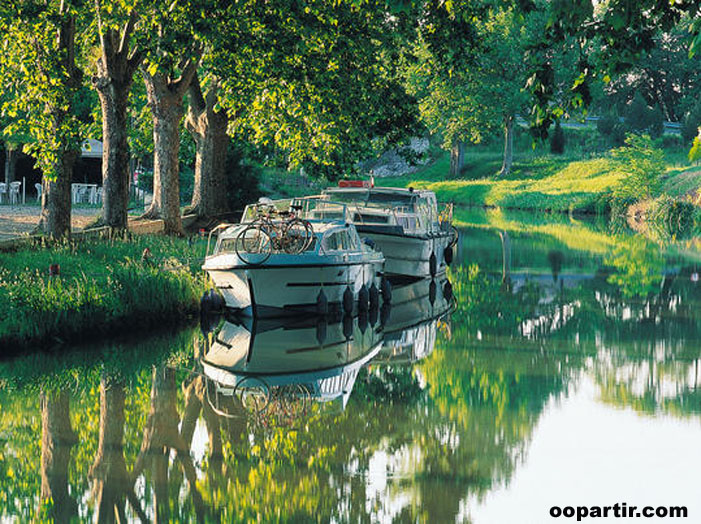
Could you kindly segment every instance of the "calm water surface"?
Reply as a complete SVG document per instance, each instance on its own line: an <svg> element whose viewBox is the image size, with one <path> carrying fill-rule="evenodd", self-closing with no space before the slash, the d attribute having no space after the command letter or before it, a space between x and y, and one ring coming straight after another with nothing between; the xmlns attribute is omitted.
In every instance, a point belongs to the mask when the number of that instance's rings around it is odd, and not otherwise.
<svg viewBox="0 0 701 524"><path fill-rule="evenodd" d="M663 231L635 237L623 228L564 219L538 220L492 213L465 213L457 260L449 276L456 304L446 301L446 282L423 282L394 291L393 307L361 318L247 324L231 318L208 319L205 324L129 342L112 342L55 356L40 354L0 363L0 521L75 520L265 521L542 523L573 520L548 517L552 505L687 505L690 522L701 522L698 475L701 470L701 283L701 249L695 238L671 241Z"/></svg>

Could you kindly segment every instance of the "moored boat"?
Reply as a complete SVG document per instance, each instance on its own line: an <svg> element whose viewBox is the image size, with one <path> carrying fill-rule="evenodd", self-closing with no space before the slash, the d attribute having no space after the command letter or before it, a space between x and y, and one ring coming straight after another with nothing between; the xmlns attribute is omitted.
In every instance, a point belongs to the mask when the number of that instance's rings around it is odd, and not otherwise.
<svg viewBox="0 0 701 524"><path fill-rule="evenodd" d="M452 205L448 205L440 213L435 195L432 191L385 187L351 187L326 188L321 198L341 202L347 205L352 222L361 236L370 238L385 257L385 273L396 282L401 282L403 278L422 278L441 274L452 261L454 247L457 240L457 231L452 225Z"/></svg>
<svg viewBox="0 0 701 524"><path fill-rule="evenodd" d="M348 313L378 305L383 284L384 255L362 242L354 225L344 221L345 206L339 205L343 216L332 219L301 220L293 216L294 210L289 201L283 203L270 201L263 204L275 208L267 211L263 222L253 220L252 216L260 210L260 205L247 207L242 224L220 226L221 231L212 254L207 256L203 267L224 299L226 306L252 316L281 316L292 313L309 312L324 314L336 310ZM288 208L281 212L283 205Z"/></svg>

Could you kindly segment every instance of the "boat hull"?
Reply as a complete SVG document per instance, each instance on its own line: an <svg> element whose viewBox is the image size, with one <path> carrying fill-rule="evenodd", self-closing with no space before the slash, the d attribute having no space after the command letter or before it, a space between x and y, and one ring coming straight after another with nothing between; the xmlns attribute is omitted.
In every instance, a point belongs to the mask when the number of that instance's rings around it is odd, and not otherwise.
<svg viewBox="0 0 701 524"><path fill-rule="evenodd" d="M450 247L454 236L449 232L442 232L429 236L414 236L384 231L374 226L355 224L360 236L369 238L374 242L378 250L382 252L385 257L385 274L391 277L402 277L423 278L445 273L447 266L445 255L446 249ZM435 271L431 272L431 255L435 255Z"/></svg>
<svg viewBox="0 0 701 524"><path fill-rule="evenodd" d="M342 310L345 290L350 289L353 296L353 309L357 309L358 295L363 285L369 290L373 283L379 290L383 267L382 259L373 261L349 261L324 264L272 265L235 267L228 269L207 269L212 281L223 297L228 308L237 309L244 314L273 317L305 312L323 313L318 304L320 296L324 296L330 310Z"/></svg>

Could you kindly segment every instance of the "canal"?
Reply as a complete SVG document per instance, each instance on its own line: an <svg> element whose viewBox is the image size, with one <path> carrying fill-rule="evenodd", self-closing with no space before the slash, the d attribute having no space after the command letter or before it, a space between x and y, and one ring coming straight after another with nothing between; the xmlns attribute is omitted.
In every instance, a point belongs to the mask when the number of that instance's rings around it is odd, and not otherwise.
<svg viewBox="0 0 701 524"><path fill-rule="evenodd" d="M620 224L477 211L464 213L457 255L447 281L424 282L393 290L393 307L356 318L298 319L279 324L214 317L176 331L33 354L0 363L0 521L91 520L250 521L552 523L549 513L552 506L687 506L690 523L701 520L697 475L701 470L701 282L701 238L676 238L661 230L635 235Z"/></svg>

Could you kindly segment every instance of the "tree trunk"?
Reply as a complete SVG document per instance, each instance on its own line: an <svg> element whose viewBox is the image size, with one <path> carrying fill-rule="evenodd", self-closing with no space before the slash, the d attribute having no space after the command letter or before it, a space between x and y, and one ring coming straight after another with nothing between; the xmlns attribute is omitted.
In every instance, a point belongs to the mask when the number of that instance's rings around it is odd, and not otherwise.
<svg viewBox="0 0 701 524"><path fill-rule="evenodd" d="M510 174L513 163L513 132L514 118L512 114L504 118L504 134L505 138L504 147L503 163L499 175L502 176Z"/></svg>
<svg viewBox="0 0 701 524"><path fill-rule="evenodd" d="M80 152L80 144L76 129L71 129L72 133L66 133L64 127L69 120L73 109L73 100L81 85L82 73L75 65L75 38L76 28L74 15L70 14L69 6L61 2L61 19L57 36L57 51L61 61L61 66L65 74L57 78L58 82L57 90L62 92L62 103L48 104L46 110L51 118L53 132L60 137L59 145L54 152L56 159L53 166L51 180L43 176L42 211L39 228L53 238L57 238L70 235L71 223L71 184L74 164Z"/></svg>
<svg viewBox="0 0 701 524"><path fill-rule="evenodd" d="M44 177L42 183L43 187L42 196L42 210L39 228L54 239L70 235L71 227L71 186L74 162L79 154L75 151L63 152L56 167L56 175L52 181Z"/></svg>
<svg viewBox="0 0 701 524"><path fill-rule="evenodd" d="M143 67L142 71L145 83L148 102L153 116L154 128L154 164L153 201L144 215L145 218L163 218L165 233L173 235L184 235L180 212L179 169L180 123L184 113L183 98L196 71L199 60L199 54L187 61L179 78L175 80L159 72L152 75Z"/></svg>
<svg viewBox="0 0 701 524"><path fill-rule="evenodd" d="M5 172L5 183L9 185L9 184L15 180L16 166L17 159L18 155L18 151L16 147L12 145L6 143Z"/></svg>
<svg viewBox="0 0 701 524"><path fill-rule="evenodd" d="M114 230L125 230L128 225L128 205L129 195L130 159L127 136L128 122L127 114L128 98L135 72L142 60L143 54L135 48L129 49L130 37L136 22L136 16L133 11L119 33L115 28L105 28L102 23L99 0L95 0L100 38L101 55L97 63L97 74L92 80L100 98L103 126L103 149L102 166L103 188L103 223Z"/></svg>
<svg viewBox="0 0 701 524"><path fill-rule="evenodd" d="M510 288L511 278L511 246L510 237L507 231L499 231L502 247L502 284L508 288Z"/></svg>
<svg viewBox="0 0 701 524"><path fill-rule="evenodd" d="M77 517L77 503L70 497L68 489L68 471L70 460L71 447L75 444L77 439L70 422L69 399L67 392L49 393L42 391L40 396L42 427L41 476L41 501L52 501L48 516L57 523L68 522Z"/></svg>
<svg viewBox="0 0 701 524"><path fill-rule="evenodd" d="M103 124L103 146L102 169L103 193L103 220L106 225L115 230L126 230L128 217L127 211L129 195L129 154L127 136L127 102L129 90L129 86L118 85L113 81L106 86L98 90L101 105Z"/></svg>
<svg viewBox="0 0 701 524"><path fill-rule="evenodd" d="M460 174L464 166L464 142L455 139L451 145L450 160L450 176L453 178L457 178Z"/></svg>
<svg viewBox="0 0 701 524"><path fill-rule="evenodd" d="M127 492L132 489L129 483L123 449L123 439L125 420L124 408L125 404L125 393L123 385L107 377L103 377L101 381L100 394L100 417L98 450L93 464L90 471L90 475L93 480L93 492L96 502L96 513L95 522L115 522L115 512L122 513L125 507Z"/></svg>
<svg viewBox="0 0 701 524"><path fill-rule="evenodd" d="M229 138L227 134L228 116L224 110L214 111L219 87L217 79L213 78L209 89L205 95L202 93L198 77L195 75L189 89L190 95L190 103L186 120L186 126L196 144L196 158L194 188L192 202L189 211L203 217L211 217L223 214L229 211L226 192L226 160Z"/></svg>

